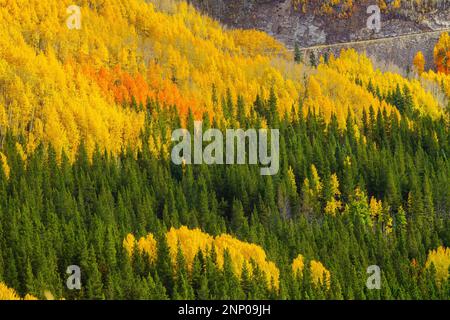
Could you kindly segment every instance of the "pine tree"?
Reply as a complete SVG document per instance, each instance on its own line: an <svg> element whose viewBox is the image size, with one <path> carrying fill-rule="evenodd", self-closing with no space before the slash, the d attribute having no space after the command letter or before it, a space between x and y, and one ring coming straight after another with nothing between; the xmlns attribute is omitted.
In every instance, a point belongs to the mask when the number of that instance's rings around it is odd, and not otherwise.
<svg viewBox="0 0 450 320"><path fill-rule="evenodd" d="M294 61L297 63L303 63L303 55L297 42L295 43L294 54Z"/></svg>

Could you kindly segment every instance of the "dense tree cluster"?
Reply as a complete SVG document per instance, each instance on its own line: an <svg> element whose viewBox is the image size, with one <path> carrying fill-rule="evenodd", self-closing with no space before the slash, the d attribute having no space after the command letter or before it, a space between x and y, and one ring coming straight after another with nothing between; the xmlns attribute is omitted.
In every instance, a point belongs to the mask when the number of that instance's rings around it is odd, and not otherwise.
<svg viewBox="0 0 450 320"><path fill-rule="evenodd" d="M358 115L371 104L375 111L381 106L390 113L392 108L384 101L377 99L364 87L356 85L355 80L361 80L366 86L370 80L378 86L382 95L400 85L402 90L406 85L413 95L414 107L435 117L440 115L436 97L426 93L418 82L375 70L370 60L351 51L337 59L314 59L315 69L293 61L294 57L278 42L264 33L253 30L226 30L215 21L198 13L184 2L169 2L134 0L80 1L82 24L80 31L66 27L66 8L73 3L69 0L25 1L15 0L6 2L0 10L0 69L0 145L7 130L25 137L24 153L31 153L40 142L51 143L59 155L63 149L72 162L82 141L91 157L96 145L116 154L128 145L134 146L135 151L142 147L139 136L144 124L144 110L149 101L158 101L163 109L175 106L184 118L190 109L197 119L206 114L220 122L236 111L227 107L229 100L221 101L221 97L243 100L242 115L250 115L256 96L268 97L272 88L276 92L279 117L290 116L290 109L309 91L311 109L322 112L328 122L332 112L337 114L340 125L344 126L348 109ZM356 79L359 73L364 78ZM302 61L298 55L294 59Z"/></svg>
<svg viewBox="0 0 450 320"><path fill-rule="evenodd" d="M337 57L318 57L311 66L304 66L302 56L291 57L278 42L257 31L224 30L218 23L197 13L184 2L131 0L81 1L84 27L77 33L64 27L66 1L11 0L0 9L0 45L0 298L138 299L449 299L450 195L450 151L448 117L449 75L424 71L417 79L379 70L368 58L349 49ZM185 126L193 135L195 120L203 120L203 129L259 128L280 129L280 170L276 176L261 176L258 165L175 165L170 161L171 131ZM366 267L378 264L383 272L381 290L368 290ZM69 290L66 285L68 265L81 267L81 290ZM429 83L439 87L431 91Z"/></svg>
<svg viewBox="0 0 450 320"><path fill-rule="evenodd" d="M450 74L450 34L444 31L440 37L434 49L434 61L438 72L446 74Z"/></svg>
<svg viewBox="0 0 450 320"><path fill-rule="evenodd" d="M419 113L411 113L411 119L371 109L363 114L359 131L354 130L357 121L349 114L346 129L340 129L335 114L328 125L318 113L302 111L292 115L294 121L280 120L276 113L276 99L261 99L254 101L258 111L243 119L244 127L258 127L264 122L281 130L281 170L277 176L260 176L258 166L176 166L163 157L164 150L145 147L137 155L128 148L117 156L97 148L91 161L82 143L73 164L63 152L60 163L53 148L41 144L25 161L19 149L24 140L7 133L4 149L10 176L1 171L0 190L0 280L23 296L28 293L41 298L46 290L60 298L200 298L274 298L305 299L320 298L373 299L448 298L448 274L445 269L450 238L449 199L448 127L444 118L434 120ZM271 284L257 260L259 255L249 256L248 263L235 265L232 246L242 246L244 242L261 247L267 260L273 262L279 272L278 286ZM146 129L141 138L145 140L157 131L165 131L181 122L175 108L157 116L158 104L154 103L146 111ZM73 264L81 266L83 287L81 291L70 291L65 287L66 267ZM366 268L374 263L382 268L382 290L366 289ZM206 253L200 242L227 241L229 250ZM409 101L402 90L391 94L392 101ZM189 128L193 128L192 113L185 120ZM196 237L187 231L200 228ZM200 241L198 245L186 250L196 241ZM226 233L230 235L229 241L222 237Z"/></svg>

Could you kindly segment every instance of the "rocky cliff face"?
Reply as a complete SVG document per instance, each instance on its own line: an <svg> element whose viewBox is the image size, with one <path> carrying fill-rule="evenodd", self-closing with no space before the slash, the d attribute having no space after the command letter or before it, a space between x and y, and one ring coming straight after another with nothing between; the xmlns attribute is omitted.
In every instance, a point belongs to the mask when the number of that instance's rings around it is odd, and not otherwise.
<svg viewBox="0 0 450 320"><path fill-rule="evenodd" d="M262 30L278 38L289 46L293 46L296 42L302 47L340 42L344 42L392 36L401 34L446 28L450 28L450 0L432 1L429 6L406 8L388 8L381 13L381 30L377 32L367 29L367 19L371 15L367 13L367 8L372 4L377 3L377 0L368 0L354 1L352 9L342 16L343 8L339 6L331 7L331 13L324 13L320 6L328 1L320 0L310 1L309 6L303 10L297 5L295 0L191 0L190 2L205 12L231 27L248 28L254 28ZM394 1L385 1L389 3Z"/></svg>
<svg viewBox="0 0 450 320"><path fill-rule="evenodd" d="M301 47L309 47L319 45L391 37L405 34L450 28L450 0L421 1L421 5L410 5L415 1L404 1L402 7L394 8L394 0L386 1L387 7L383 8L381 14L381 28L378 32L367 28L367 21L370 15L366 12L369 5L376 4L378 0L368 0L354 1L350 9L342 5L337 5L324 9L325 0L306 1L290 0L192 0L190 2L205 12L219 20L229 27L254 28L267 32L293 49L295 42ZM434 34L429 42L423 40L419 43L426 46L422 48L412 47L406 55L410 57L415 49L430 53L436 37ZM299 2L307 3L305 7L297 6ZM382 55L379 59L386 59Z"/></svg>

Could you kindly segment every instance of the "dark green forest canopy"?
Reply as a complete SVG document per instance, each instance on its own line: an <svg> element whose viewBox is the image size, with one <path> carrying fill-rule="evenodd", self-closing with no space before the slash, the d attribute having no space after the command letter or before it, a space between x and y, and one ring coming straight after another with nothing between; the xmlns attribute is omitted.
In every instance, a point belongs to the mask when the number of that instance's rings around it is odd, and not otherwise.
<svg viewBox="0 0 450 320"><path fill-rule="evenodd" d="M440 246L450 247L449 172L450 147L447 122L443 119L435 120L414 114L405 106L404 110L415 123L409 127L405 115L400 119L382 112L363 114L360 138L353 129L340 130L335 118L327 125L319 115L297 116L292 123L279 118L270 100L256 102L255 112L247 117L237 112L239 122L249 128L259 128L265 118L270 128L280 128L280 170L277 176L261 176L258 166L245 165L225 166L176 166L162 157L155 157L146 147L136 155L126 149L118 158L98 150L90 160L82 145L73 164L63 155L60 162L51 147L41 146L24 162L15 145L22 140L7 134L3 147L11 171L8 179L0 169L0 280L23 295L28 292L42 298L44 289L67 299L91 298L122 299L370 299L450 299L449 283L436 283L434 268L425 268L428 252ZM177 269L172 266L164 236L168 228L183 226L200 229L212 235L228 233L242 240L261 245L280 270L280 289L272 291L257 269L251 277L246 271L239 280L230 270L227 260L223 269L217 268L213 256L197 255L192 272L188 272L181 253ZM151 232L158 238L158 261L152 266L140 255L128 256L121 245L128 232L141 237ZM319 259L331 273L331 288L314 286L306 269L302 277L293 277L291 262L300 253L308 259ZM142 132L142 139L179 127L181 122L173 108L161 113L157 104L146 105L148 123L159 132ZM334 173L338 179L342 206L334 217L324 212L331 195L331 177ZM66 288L67 266L76 264L83 270L83 289L71 291ZM378 264L382 270L382 290L368 290L366 268ZM382 201L383 219L372 219L367 205L371 197ZM321 180L321 192L311 195L304 179L314 184L313 165ZM204 126L223 128L223 123L209 123L206 115ZM187 127L192 130L194 118L190 114ZM348 117L347 128L353 128L354 119ZM355 190L363 191L364 199Z"/></svg>

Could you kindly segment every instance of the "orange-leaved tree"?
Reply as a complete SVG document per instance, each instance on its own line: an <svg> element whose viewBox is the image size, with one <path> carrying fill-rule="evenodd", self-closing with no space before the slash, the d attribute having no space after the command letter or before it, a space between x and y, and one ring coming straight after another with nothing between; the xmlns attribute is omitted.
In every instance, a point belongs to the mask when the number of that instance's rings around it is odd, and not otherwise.
<svg viewBox="0 0 450 320"><path fill-rule="evenodd" d="M413 60L413 63L415 70L419 75L423 73L425 69L425 58L422 52L420 50L416 55Z"/></svg>
<svg viewBox="0 0 450 320"><path fill-rule="evenodd" d="M442 33L442 34L439 39L439 40L434 49L434 59L436 66L438 72L441 72L446 74L450 74L450 37L449 33Z"/></svg>

